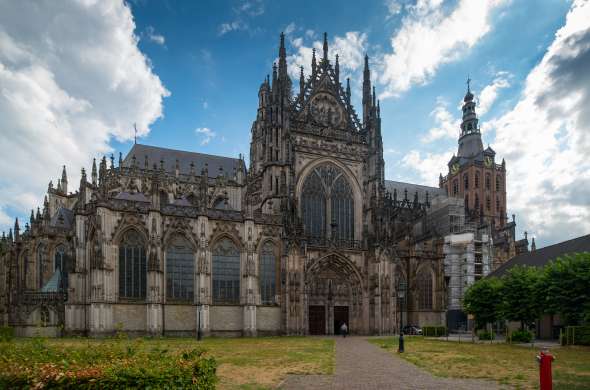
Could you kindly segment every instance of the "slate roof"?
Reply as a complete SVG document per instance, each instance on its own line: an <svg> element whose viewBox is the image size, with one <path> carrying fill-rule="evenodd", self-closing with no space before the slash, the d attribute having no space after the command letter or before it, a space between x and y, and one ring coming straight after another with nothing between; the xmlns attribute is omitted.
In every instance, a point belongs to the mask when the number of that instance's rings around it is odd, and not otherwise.
<svg viewBox="0 0 590 390"><path fill-rule="evenodd" d="M397 190L397 195L398 199L403 199L404 195L404 190L407 189L408 193L408 199L413 201L415 192L418 191L418 200L424 203L427 191L429 195L429 199L432 199L436 196L446 196L445 190L437 187L432 187L428 186L402 182L389 180L385 180L385 189L393 194L394 190Z"/></svg>
<svg viewBox="0 0 590 390"><path fill-rule="evenodd" d="M231 177L234 173L234 169L238 170L240 166L240 160L235 158L171 149L139 144L134 144L130 151L124 158L123 163L123 167L131 167L133 155L135 156L138 167L144 167L145 155L148 159L148 166L151 169L155 163L158 168L160 165L160 161L163 160L165 170L170 173L174 173L177 159L179 162L179 169L181 174L190 174L190 164L194 162L194 170L198 176L207 162L209 177L214 178L218 176L220 171L219 168L223 167L223 172Z"/></svg>
<svg viewBox="0 0 590 390"><path fill-rule="evenodd" d="M60 207L50 220L50 227L56 227L65 229L69 229L72 227L74 216L72 211L64 207Z"/></svg>
<svg viewBox="0 0 590 390"><path fill-rule="evenodd" d="M511 268L518 265L527 266L541 267L545 265L551 260L553 260L562 255L580 252L590 252L590 234L576 238L529 252L523 253L512 258L497 269L488 275L488 277L501 277Z"/></svg>

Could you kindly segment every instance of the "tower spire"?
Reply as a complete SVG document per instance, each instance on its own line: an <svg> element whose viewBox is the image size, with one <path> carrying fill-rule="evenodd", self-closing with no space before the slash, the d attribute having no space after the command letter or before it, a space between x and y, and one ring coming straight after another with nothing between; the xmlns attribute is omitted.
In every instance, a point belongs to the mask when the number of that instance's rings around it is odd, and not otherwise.
<svg viewBox="0 0 590 390"><path fill-rule="evenodd" d="M304 77L304 69L302 65L300 68L300 97L301 101L303 101L304 93L305 82Z"/></svg>
<svg viewBox="0 0 590 390"><path fill-rule="evenodd" d="M68 182L66 170L66 166L65 165L63 166L61 182L62 188L63 193L66 194L68 193Z"/></svg>
<svg viewBox="0 0 590 390"><path fill-rule="evenodd" d="M316 61L315 48L312 48L312 61L311 65L312 69L312 75L315 75L316 73L316 69L317 65Z"/></svg>
<svg viewBox="0 0 590 390"><path fill-rule="evenodd" d="M350 86L350 78L347 78L346 93L347 98L347 102L350 106L351 91Z"/></svg>
<svg viewBox="0 0 590 390"><path fill-rule="evenodd" d="M472 80L468 77L466 82L467 86L467 91L463 100L462 113L461 134L459 138L459 146L458 157L471 157L483 151L483 145L476 112L476 104L474 100L474 95L470 89L470 85ZM465 142L464 137L468 137L469 142Z"/></svg>
<svg viewBox="0 0 590 390"><path fill-rule="evenodd" d="M285 36L283 32L281 32L280 37L279 60L278 73L278 77L281 81L282 80L288 77L287 72L286 50L284 40L285 42Z"/></svg>
<svg viewBox="0 0 590 390"><path fill-rule="evenodd" d="M323 49L323 58L326 62L328 59L328 47L327 32L324 32Z"/></svg>
<svg viewBox="0 0 590 390"><path fill-rule="evenodd" d="M94 157L93 160L91 175L92 184L95 185L97 184L97 171L96 160Z"/></svg>
<svg viewBox="0 0 590 390"><path fill-rule="evenodd" d="M339 58L338 54L336 54L335 59L335 66L334 70L335 74L335 81L338 86L339 84Z"/></svg>
<svg viewBox="0 0 590 390"><path fill-rule="evenodd" d="M369 124L369 120L371 106L371 83L370 78L369 59L368 55L365 55L365 61L363 75L363 95L362 99L363 111L363 123L365 127Z"/></svg>

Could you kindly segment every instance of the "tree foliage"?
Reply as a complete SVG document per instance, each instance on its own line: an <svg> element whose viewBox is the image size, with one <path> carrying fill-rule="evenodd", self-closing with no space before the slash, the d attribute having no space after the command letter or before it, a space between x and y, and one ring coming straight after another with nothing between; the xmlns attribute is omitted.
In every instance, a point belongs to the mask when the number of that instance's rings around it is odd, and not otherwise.
<svg viewBox="0 0 590 390"><path fill-rule="evenodd" d="M475 317L476 324L476 328L480 329L485 327L487 323L494 322L499 319L500 312L500 308L502 301L501 291L502 287L502 281L496 278L485 278L475 283L468 288L463 299L463 304L465 311Z"/></svg>
<svg viewBox="0 0 590 390"><path fill-rule="evenodd" d="M563 321L567 325L576 325L586 322L590 322L590 252L586 252L566 256L559 258L555 261L550 263L544 268L543 281L543 290L540 298L545 306L545 312L552 314L559 314Z"/></svg>
<svg viewBox="0 0 590 390"><path fill-rule="evenodd" d="M540 290L541 278L542 274L540 269L533 267L528 267L518 266L510 269L506 275L502 278L503 284L501 291L502 301L502 317L511 321L517 321L521 323L521 329L524 329L525 325L529 326L535 322L540 316L542 312L542 303L539 299L538 294Z"/></svg>

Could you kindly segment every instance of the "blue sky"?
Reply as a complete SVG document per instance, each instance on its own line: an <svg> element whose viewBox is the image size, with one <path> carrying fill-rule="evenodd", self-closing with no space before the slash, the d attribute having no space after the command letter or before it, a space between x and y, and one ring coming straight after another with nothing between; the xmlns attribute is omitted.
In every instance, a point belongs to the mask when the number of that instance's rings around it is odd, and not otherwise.
<svg viewBox="0 0 590 390"><path fill-rule="evenodd" d="M299 65L309 66L310 47L319 45L323 31L328 32L331 56L339 53L344 76L350 76L357 113L364 52L371 57L372 77L380 98L387 178L436 185L456 147L460 104L468 74L478 100L484 141L496 150L498 159L506 158L508 173L508 214L516 213L520 236L527 229L541 246L590 232L590 175L581 154L590 150L588 110L583 103L590 87L575 81L589 78L586 34L590 35L589 7L586 1L463 0L274 2L261 0L211 1L109 1L80 3L73 0L60 3L46 2L0 3L0 78L7 92L0 98L1 164L16 166L0 182L0 227L6 230L16 216L26 216L41 200L49 179L56 181L64 163L76 184L80 168L105 153L128 152L133 142L133 122L138 122L139 143L231 156L248 155L251 125L256 113L258 87L277 57L280 31L286 32L290 71L294 73ZM553 93L563 98L554 103L544 97Z"/></svg>

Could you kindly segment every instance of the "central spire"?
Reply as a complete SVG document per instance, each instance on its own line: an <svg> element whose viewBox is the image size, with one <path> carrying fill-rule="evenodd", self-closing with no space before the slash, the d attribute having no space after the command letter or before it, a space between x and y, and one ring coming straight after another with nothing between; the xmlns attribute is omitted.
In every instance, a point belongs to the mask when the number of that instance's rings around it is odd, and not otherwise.
<svg viewBox="0 0 590 390"><path fill-rule="evenodd" d="M328 45L327 36L327 32L324 33L323 50L323 59L327 61L328 59Z"/></svg>

